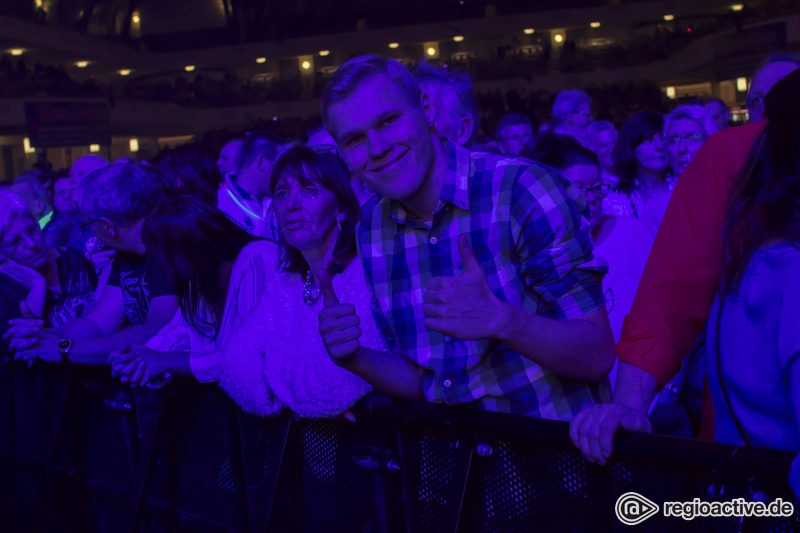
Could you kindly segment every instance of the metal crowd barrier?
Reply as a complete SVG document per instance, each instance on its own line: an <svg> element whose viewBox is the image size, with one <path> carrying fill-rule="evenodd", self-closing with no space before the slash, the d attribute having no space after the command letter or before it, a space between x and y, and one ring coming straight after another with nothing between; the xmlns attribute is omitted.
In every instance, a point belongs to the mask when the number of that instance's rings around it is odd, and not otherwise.
<svg viewBox="0 0 800 533"><path fill-rule="evenodd" d="M68 368L38 363L33 369L6 363L0 372L0 531L21 532L326 532L591 532L630 531L615 515L615 501L624 493L637 492L653 501L725 501L740 497L768 502L779 497L797 503L785 480L793 455L643 434L618 435L613 461L603 468L586 462L570 444L567 424L457 408L398 403L379 396L368 396L353 409L357 422L302 419L289 412L270 419L245 414L217 387L182 380L160 390L132 389L111 379L107 369ZM678 518L655 515L636 527L638 531L765 531L787 532L800 530L797 513L787 518Z"/></svg>

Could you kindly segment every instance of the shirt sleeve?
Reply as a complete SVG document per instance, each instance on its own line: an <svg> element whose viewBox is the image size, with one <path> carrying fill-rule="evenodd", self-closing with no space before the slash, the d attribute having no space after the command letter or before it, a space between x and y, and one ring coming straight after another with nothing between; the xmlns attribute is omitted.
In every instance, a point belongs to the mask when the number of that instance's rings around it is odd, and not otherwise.
<svg viewBox="0 0 800 533"><path fill-rule="evenodd" d="M605 261L594 259L588 221L579 215L578 206L572 201L563 185L563 179L557 172L534 164L522 173L512 189L511 210L511 226L521 264L521 273L527 286L537 297L540 303L539 313L559 319L566 319L584 316L605 305L601 279L607 270Z"/></svg>
<svg viewBox="0 0 800 533"><path fill-rule="evenodd" d="M617 346L618 359L653 375L662 387L679 371L683 358L692 347L707 320L716 291L721 268L722 242L722 229L731 187L755 139L763 129L762 124L735 128L713 135L697 153L676 186L655 240L629 314L624 320L621 338Z"/></svg>

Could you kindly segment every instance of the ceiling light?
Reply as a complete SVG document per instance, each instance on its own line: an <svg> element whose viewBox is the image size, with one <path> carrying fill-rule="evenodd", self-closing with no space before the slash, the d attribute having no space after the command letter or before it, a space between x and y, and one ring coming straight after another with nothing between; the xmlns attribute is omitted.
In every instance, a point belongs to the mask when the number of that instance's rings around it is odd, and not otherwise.
<svg viewBox="0 0 800 533"><path fill-rule="evenodd" d="M22 49L12 49L9 51L12 56L19 56L23 54L24 50Z"/></svg>
<svg viewBox="0 0 800 533"><path fill-rule="evenodd" d="M89 147L90 152L95 153L100 151L100 145L98 144L90 144Z"/></svg>
<svg viewBox="0 0 800 533"><path fill-rule="evenodd" d="M306 60L307 61L303 61L301 65L304 70L306 70L310 69L311 65L311 63L310 62Z"/></svg>
<svg viewBox="0 0 800 533"><path fill-rule="evenodd" d="M738 12L738 11L742 11L744 8L744 4L738 3L730 6L731 10Z"/></svg>
<svg viewBox="0 0 800 533"><path fill-rule="evenodd" d="M184 70L187 72L191 72L195 70L195 66L193 65L188 65L184 67Z"/></svg>
<svg viewBox="0 0 800 533"><path fill-rule="evenodd" d="M671 21L675 18L673 14L667 14L663 16L663 19L666 21Z"/></svg>
<svg viewBox="0 0 800 533"><path fill-rule="evenodd" d="M81 60L83 61L78 61L75 63L78 68L84 68L88 66L89 62L85 60Z"/></svg>
<svg viewBox="0 0 800 533"><path fill-rule="evenodd" d="M599 28L601 25L601 23L599 22L591 22L590 25L591 28Z"/></svg>
<svg viewBox="0 0 800 533"><path fill-rule="evenodd" d="M744 77L740 77L736 79L736 85L737 91L742 92L746 92L748 87L747 80L748 79Z"/></svg>
<svg viewBox="0 0 800 533"><path fill-rule="evenodd" d="M123 76L128 76L131 72L131 70L129 69L121 69L123 70L119 70L119 74Z"/></svg>
<svg viewBox="0 0 800 533"><path fill-rule="evenodd" d="M140 23L140 17L138 14L134 14L132 17L132 22L136 24Z"/></svg>
<svg viewBox="0 0 800 533"><path fill-rule="evenodd" d="M534 28L526 28L523 30L524 34L529 35L533 34L535 32Z"/></svg>
<svg viewBox="0 0 800 533"><path fill-rule="evenodd" d="M389 43L389 48L394 49L398 48L399 47L399 43L395 42Z"/></svg>
<svg viewBox="0 0 800 533"><path fill-rule="evenodd" d="M256 62L260 64L261 64L265 63L267 59L264 57L258 57L257 59L256 57Z"/></svg>
<svg viewBox="0 0 800 533"><path fill-rule="evenodd" d="M330 53L330 51L328 50L321 50L319 53L320 56L324 57L329 55Z"/></svg>
<svg viewBox="0 0 800 533"><path fill-rule="evenodd" d="M556 34L554 37L555 42L560 43L562 43L564 40L564 36L561 34Z"/></svg>
<svg viewBox="0 0 800 533"><path fill-rule="evenodd" d="M453 41L457 42L461 42L464 40L464 36L458 35L453 37Z"/></svg>
<svg viewBox="0 0 800 533"><path fill-rule="evenodd" d="M427 54L430 56L434 56L436 53L436 49L433 47L428 47L427 50Z"/></svg>

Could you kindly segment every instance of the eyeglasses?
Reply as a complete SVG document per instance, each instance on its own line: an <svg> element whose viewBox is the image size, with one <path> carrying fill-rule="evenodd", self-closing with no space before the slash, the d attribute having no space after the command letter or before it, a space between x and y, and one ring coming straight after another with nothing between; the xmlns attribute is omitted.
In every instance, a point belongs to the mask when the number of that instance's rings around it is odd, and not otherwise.
<svg viewBox="0 0 800 533"><path fill-rule="evenodd" d="M752 97L748 95L746 102L746 106L749 111L759 112L763 111L764 107L764 98L761 96L756 96Z"/></svg>
<svg viewBox="0 0 800 533"><path fill-rule="evenodd" d="M585 187L579 187L583 192L585 196L592 195L596 198L604 198L609 193L610 189L610 185L606 183L589 188Z"/></svg>
<svg viewBox="0 0 800 533"><path fill-rule="evenodd" d="M698 133L694 133L682 136L678 135L671 135L666 137L666 140L669 145L677 145L682 141L686 141L691 143L695 143L704 141L707 137L706 135Z"/></svg>

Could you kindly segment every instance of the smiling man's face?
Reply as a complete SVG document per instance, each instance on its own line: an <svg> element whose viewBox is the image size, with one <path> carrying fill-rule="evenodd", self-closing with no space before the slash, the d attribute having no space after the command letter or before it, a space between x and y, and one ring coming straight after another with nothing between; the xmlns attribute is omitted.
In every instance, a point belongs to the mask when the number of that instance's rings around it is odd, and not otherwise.
<svg viewBox="0 0 800 533"><path fill-rule="evenodd" d="M388 76L380 75L363 81L350 97L332 105L328 113L333 136L339 147L343 157L356 176L383 196L402 201L412 198L421 191L434 159L434 149L428 117L420 105L414 105L406 99L402 92Z"/></svg>

